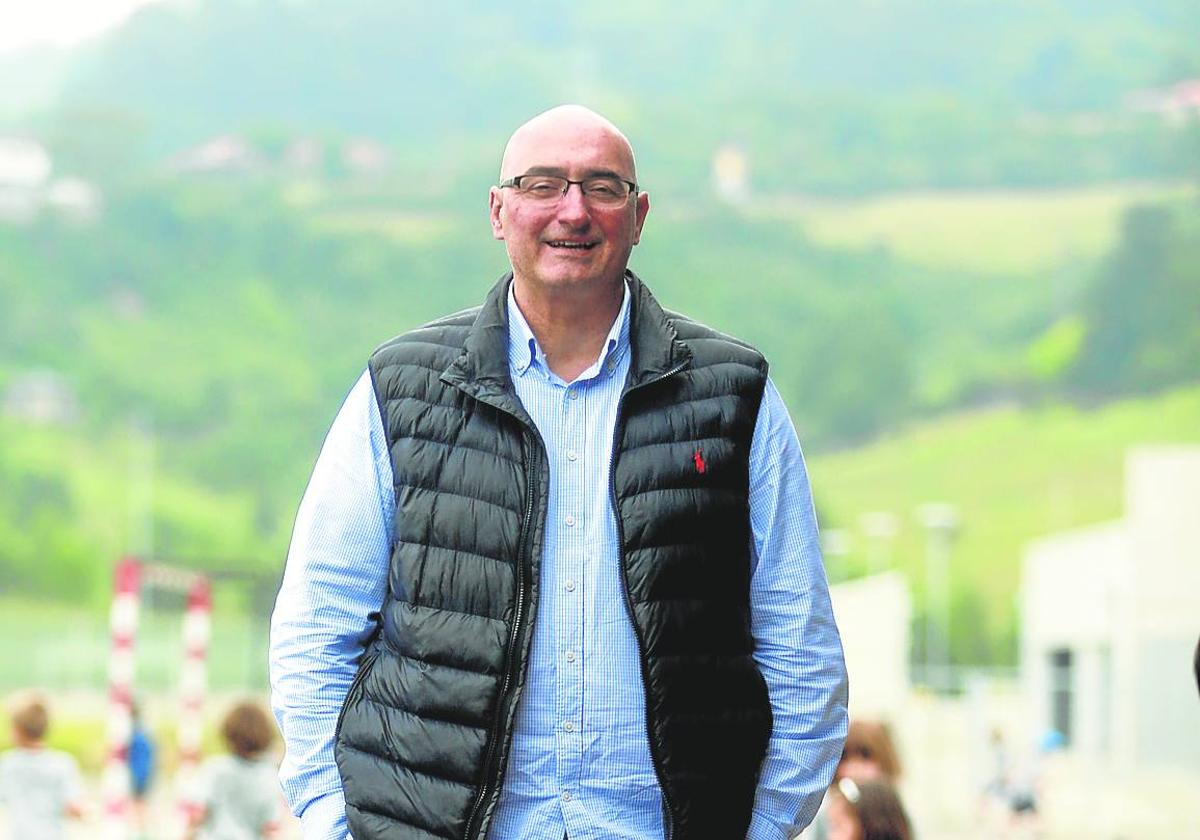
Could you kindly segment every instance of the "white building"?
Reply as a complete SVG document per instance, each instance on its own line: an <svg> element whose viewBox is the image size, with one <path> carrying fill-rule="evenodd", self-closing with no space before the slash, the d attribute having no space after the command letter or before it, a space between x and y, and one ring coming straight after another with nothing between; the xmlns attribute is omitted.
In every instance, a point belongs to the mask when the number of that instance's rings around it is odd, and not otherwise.
<svg viewBox="0 0 1200 840"><path fill-rule="evenodd" d="M51 157L44 147L34 141L17 137L0 136L0 222L27 223L36 216L41 204L43 190L50 177L52 166Z"/></svg>
<svg viewBox="0 0 1200 840"><path fill-rule="evenodd" d="M721 200L731 204L743 203L749 198L750 192L748 172L749 168L747 154L739 144L727 143L717 149L712 156L711 168L714 191Z"/></svg>
<svg viewBox="0 0 1200 840"><path fill-rule="evenodd" d="M75 422L81 414L77 396L74 390L62 375L50 370L34 370L18 374L11 379L0 396L0 414L40 425L65 425Z"/></svg>
<svg viewBox="0 0 1200 840"><path fill-rule="evenodd" d="M1119 766L1178 766L1200 769L1200 702L1192 671L1192 656L1200 629L1200 446L1136 448L1126 461L1125 517L1120 520L1039 540L1029 545L1024 560L1022 588L1022 679L1039 730L1059 730L1071 751Z"/></svg>
<svg viewBox="0 0 1200 840"><path fill-rule="evenodd" d="M891 571L830 586L831 599L842 642L850 685L849 708L853 717L860 717L895 720L902 711L910 693L908 665L910 647L911 599L907 585L899 572Z"/></svg>
<svg viewBox="0 0 1200 840"><path fill-rule="evenodd" d="M249 141L238 135L229 134L214 137L175 155L168 164L175 173L184 174L246 173L262 169L264 162L262 155Z"/></svg>

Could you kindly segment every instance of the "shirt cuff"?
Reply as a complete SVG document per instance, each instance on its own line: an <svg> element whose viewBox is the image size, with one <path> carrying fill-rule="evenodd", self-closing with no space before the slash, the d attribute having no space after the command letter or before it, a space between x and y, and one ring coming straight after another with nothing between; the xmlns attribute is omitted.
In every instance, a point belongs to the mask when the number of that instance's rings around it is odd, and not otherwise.
<svg viewBox="0 0 1200 840"><path fill-rule="evenodd" d="M790 830L780 828L779 826L756 810L752 814L752 819L745 840L787 840L791 835Z"/></svg>
<svg viewBox="0 0 1200 840"><path fill-rule="evenodd" d="M350 840L346 819L344 796L340 790L332 792L312 801L301 816L302 840Z"/></svg>

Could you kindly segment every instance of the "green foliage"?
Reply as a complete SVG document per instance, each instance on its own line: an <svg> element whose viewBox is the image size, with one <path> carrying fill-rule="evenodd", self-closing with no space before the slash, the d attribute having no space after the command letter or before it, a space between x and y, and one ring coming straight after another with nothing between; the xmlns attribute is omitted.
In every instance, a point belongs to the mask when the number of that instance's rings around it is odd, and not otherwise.
<svg viewBox="0 0 1200 840"><path fill-rule="evenodd" d="M777 364L772 375L790 404L806 439L817 445L845 444L871 436L908 413L912 402L915 359L925 348L908 332L912 314L901 268L884 254L835 252L810 244L792 224L754 219L729 210L714 209L679 220L650 221L651 228L632 263L667 305L758 345Z"/></svg>
<svg viewBox="0 0 1200 840"><path fill-rule="evenodd" d="M1059 320L1031 345L1027 353L1028 368L1035 382L1050 383L1057 381L1077 360L1084 337L1086 328L1081 318L1073 316Z"/></svg>
<svg viewBox="0 0 1200 840"><path fill-rule="evenodd" d="M1126 214L1120 242L1102 266L1083 296L1082 306L1087 328L1077 362L1069 371L1069 381L1083 394L1094 397L1120 392L1148 391L1195 378L1200 368L1200 229L1193 205L1144 205L1131 208Z"/></svg>

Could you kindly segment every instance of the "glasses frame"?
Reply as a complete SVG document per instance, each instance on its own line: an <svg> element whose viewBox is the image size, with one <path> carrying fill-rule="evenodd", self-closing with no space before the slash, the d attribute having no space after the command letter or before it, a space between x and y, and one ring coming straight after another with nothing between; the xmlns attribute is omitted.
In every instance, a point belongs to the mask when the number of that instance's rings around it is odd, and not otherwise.
<svg viewBox="0 0 1200 840"><path fill-rule="evenodd" d="M613 203L612 207L620 206L628 202L630 196L636 195L638 191L638 185L634 182L623 178L606 175L599 175L579 180L573 180L560 176L535 173L526 173L503 180L495 186L499 188L511 188L517 190L518 194L522 194L521 181L527 178L554 178L564 181L565 185L560 195L559 200L566 196L572 185L579 185L581 193L585 201L594 201L583 190L584 182L603 178L618 181L629 186L629 191L619 204Z"/></svg>

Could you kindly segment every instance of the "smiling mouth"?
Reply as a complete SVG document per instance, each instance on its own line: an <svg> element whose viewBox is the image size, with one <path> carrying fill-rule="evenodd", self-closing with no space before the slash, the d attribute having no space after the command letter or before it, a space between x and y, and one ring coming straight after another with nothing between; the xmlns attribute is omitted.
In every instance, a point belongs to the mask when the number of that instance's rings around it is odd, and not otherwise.
<svg viewBox="0 0 1200 840"><path fill-rule="evenodd" d="M578 242L558 240L553 240L546 243L551 248L568 250L585 251L593 249L599 243L593 242Z"/></svg>

